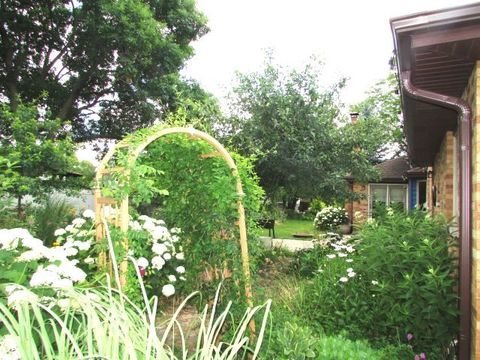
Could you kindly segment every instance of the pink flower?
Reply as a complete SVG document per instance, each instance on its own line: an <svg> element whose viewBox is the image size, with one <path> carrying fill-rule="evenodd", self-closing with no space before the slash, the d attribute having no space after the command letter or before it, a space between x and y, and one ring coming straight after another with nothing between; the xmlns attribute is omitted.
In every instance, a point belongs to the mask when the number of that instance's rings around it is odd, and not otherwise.
<svg viewBox="0 0 480 360"><path fill-rule="evenodd" d="M414 337L413 334L409 333L407 333L406 338L407 336L407 341L410 342L413 338Z"/></svg>

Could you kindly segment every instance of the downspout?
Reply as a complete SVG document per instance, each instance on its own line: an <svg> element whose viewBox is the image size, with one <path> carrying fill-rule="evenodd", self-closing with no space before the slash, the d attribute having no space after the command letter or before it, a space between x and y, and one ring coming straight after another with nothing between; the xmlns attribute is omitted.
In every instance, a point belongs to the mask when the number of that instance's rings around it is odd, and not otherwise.
<svg viewBox="0 0 480 360"><path fill-rule="evenodd" d="M460 168L460 229L459 233L461 246L460 251L459 278L459 298L460 318L459 341L459 360L470 360L471 332L471 216L471 196L472 190L471 169L472 165L471 150L472 124L472 114L471 109L468 103L462 99L433 92L415 87L411 81L411 71L405 71L401 73L401 82L404 89L408 94L412 98L455 110L458 112L459 146Z"/></svg>

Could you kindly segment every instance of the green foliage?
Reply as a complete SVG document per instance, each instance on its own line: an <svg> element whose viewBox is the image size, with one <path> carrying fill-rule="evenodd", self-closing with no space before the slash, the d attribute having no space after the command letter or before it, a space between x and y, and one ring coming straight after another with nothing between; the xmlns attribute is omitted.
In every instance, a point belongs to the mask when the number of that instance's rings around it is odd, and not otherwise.
<svg viewBox="0 0 480 360"><path fill-rule="evenodd" d="M60 121L50 119L48 112L43 115L39 112L39 108L34 104L19 104L16 112L11 112L5 104L0 104L1 131L0 138L0 160L0 166L6 166L7 172L1 176L2 186L0 194L14 196L19 199L28 194L34 196L43 196L53 189L57 190L71 188L74 184L68 175L77 165L74 153L74 146L68 134L67 128L61 125ZM77 179L75 185L79 185Z"/></svg>
<svg viewBox="0 0 480 360"><path fill-rule="evenodd" d="M354 341L350 340L345 336L340 335L336 336L329 336L321 337L317 343L316 350L317 355L316 359L321 360L391 360L396 359L400 360L413 358L414 355L410 348L406 347L401 347L389 346L378 350L373 348L365 341L358 340Z"/></svg>
<svg viewBox="0 0 480 360"><path fill-rule="evenodd" d="M222 158L201 158L200 154L211 153L214 149L203 141L192 141L183 135L172 135L152 143L138 160L139 165L155 168L163 175L151 178L154 188L164 189L168 190L168 196L155 196L148 202L139 202L138 212L152 214L163 219L169 224L182 229L182 243L186 258L187 270L187 278L192 279L190 285L196 288L214 290L217 282L227 275L223 270L228 268L234 278L230 280L242 280L238 227L234 224L238 221L236 180ZM255 221L259 216L260 206L263 193L254 174L252 160L233 154L239 173L245 195L243 201L246 212L250 251L253 255L252 266L257 252L255 242L257 229ZM227 281L225 285L236 283L236 281Z"/></svg>
<svg viewBox="0 0 480 360"><path fill-rule="evenodd" d="M305 311L330 334L345 330L355 339L366 338L378 345L389 343L406 343L406 333L414 334L414 339L410 344L418 352L425 352L429 358L441 359L457 331L457 295L455 291L457 280L455 274L456 264L452 254L455 243L449 233L446 222L440 218L433 218L421 212L410 214L392 214L385 217L381 223L374 221L367 222L355 238L357 245L351 245L358 252L350 251L347 244L337 242L326 256L319 258L317 274L311 286L306 288L306 297Z"/></svg>
<svg viewBox="0 0 480 360"><path fill-rule="evenodd" d="M33 232L36 237L43 240L46 246L51 246L57 237L54 234L57 229L66 227L74 218L76 214L76 209L71 206L66 200L59 198L49 197L33 210Z"/></svg>
<svg viewBox="0 0 480 360"><path fill-rule="evenodd" d="M71 120L75 140L87 140L98 137L118 138L135 129L150 125L168 109L174 109L181 104L184 93L202 103L211 104L210 96L199 89L197 84L183 82L178 72L193 53L190 43L206 33L206 18L196 9L194 0L150 0L130 0L74 1L56 0L48 2L29 1L3 1L0 17L0 95L8 99L12 111L16 112L19 100L28 101L37 100L44 92L49 94L41 100L51 110L53 117L62 121ZM91 121L93 115L98 115L98 120Z"/></svg>
<svg viewBox="0 0 480 360"><path fill-rule="evenodd" d="M270 358L273 358L281 360L294 360L317 359L317 355L314 350L318 341L313 335L311 329L306 326L302 326L296 323L287 321L283 325L281 329L276 329L273 334L273 344L271 344L271 350L269 354Z"/></svg>
<svg viewBox="0 0 480 360"><path fill-rule="evenodd" d="M401 121L400 97L398 89L398 81L394 72L391 72L386 79L379 82L369 91L368 96L365 100L353 106L351 110L359 113L359 117L356 123L345 127L345 133L356 134L359 148L361 145L361 151L366 153L368 157L372 162L377 163L388 157L396 157L406 152L406 145L404 137L402 119ZM356 138L348 135L346 136L353 140Z"/></svg>
<svg viewBox="0 0 480 360"><path fill-rule="evenodd" d="M291 196L308 198L318 196L328 200L347 192L343 178L349 173L363 179L375 173L364 153L353 151L354 146L337 124L342 122L339 104L339 93L346 82L342 79L330 86L323 86L321 76L321 64L313 61L300 71L287 71L273 63L269 57L263 71L240 75L230 97L231 114L220 129L219 133L227 138L244 155L256 155L255 169L268 196L273 198L281 191Z"/></svg>

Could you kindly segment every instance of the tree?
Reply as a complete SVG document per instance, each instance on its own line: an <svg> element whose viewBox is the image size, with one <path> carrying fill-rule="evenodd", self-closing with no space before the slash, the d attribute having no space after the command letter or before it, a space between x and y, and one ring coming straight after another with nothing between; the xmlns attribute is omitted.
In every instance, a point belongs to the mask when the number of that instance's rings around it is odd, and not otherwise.
<svg viewBox="0 0 480 360"><path fill-rule="evenodd" d="M345 83L343 79L328 87L320 87L321 66L317 63L311 63L301 71L286 71L275 65L269 60L262 72L246 74L238 74L238 79L230 97L231 115L223 125L220 131L243 155L257 155L256 169L266 193L271 197L283 189L289 196L310 197L318 196L327 199L332 199L345 191L344 176L353 172L359 179L372 175L372 169L363 152L354 151L353 142L345 138L340 125L343 121L340 115L339 100L339 92Z"/></svg>
<svg viewBox="0 0 480 360"><path fill-rule="evenodd" d="M71 175L83 175L89 172L92 177L91 169L84 164L77 164L74 145L68 134L68 127L62 126L60 120L51 120L48 113L41 114L36 104L26 105L19 103L15 112L12 112L6 104L0 104L1 129L0 136L0 168L2 172L0 179L0 195L7 195L14 196L18 201L17 209L20 216L22 215L22 197L28 194L36 197L43 196L53 189L82 188L86 180L80 180L75 176L71 179Z"/></svg>
<svg viewBox="0 0 480 360"><path fill-rule="evenodd" d="M361 133L365 151L368 151L372 162L376 163L380 162L386 158L399 156L406 153L406 144L403 131L403 125L401 116L400 99L398 88L398 82L394 73L392 71L385 80L380 81L371 88L366 99L352 107L352 111L359 112L359 117L354 131Z"/></svg>
<svg viewBox="0 0 480 360"><path fill-rule="evenodd" d="M189 44L207 31L205 17L195 9L194 0L82 0L78 1L58 0L44 1L22 0L0 0L0 98L7 98L11 111L15 112L21 102L40 101L39 105L47 106L52 111L52 118L60 120L64 124L69 120L72 126L75 141L83 141L98 137L118 138L134 129L149 125L167 109L174 109L178 104L180 97L178 89L183 83L178 72L193 51ZM41 97L46 92L49 96Z"/></svg>

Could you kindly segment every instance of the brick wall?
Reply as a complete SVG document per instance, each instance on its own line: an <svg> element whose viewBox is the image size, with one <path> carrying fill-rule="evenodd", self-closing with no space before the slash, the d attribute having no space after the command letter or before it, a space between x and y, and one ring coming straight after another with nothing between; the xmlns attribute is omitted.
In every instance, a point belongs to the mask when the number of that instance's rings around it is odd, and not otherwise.
<svg viewBox="0 0 480 360"><path fill-rule="evenodd" d="M453 176L454 136L452 132L447 132L442 142L438 152L435 158L433 169L433 184L436 188L436 205L432 209L432 214L442 214L448 218L453 217Z"/></svg>
<svg viewBox="0 0 480 360"><path fill-rule="evenodd" d="M472 235L472 331L472 359L480 359L480 286L479 282L480 278L480 187L480 110L480 61L477 61L464 94L463 98L470 103L472 109L474 126L472 142L472 157L473 161L472 176Z"/></svg>
<svg viewBox="0 0 480 360"><path fill-rule="evenodd" d="M346 209L349 214L352 214L351 219L352 224L357 224L362 221L368 219L368 185L364 184L357 183L353 183L352 188L353 192L354 192L361 196L361 200L351 202L346 204Z"/></svg>

